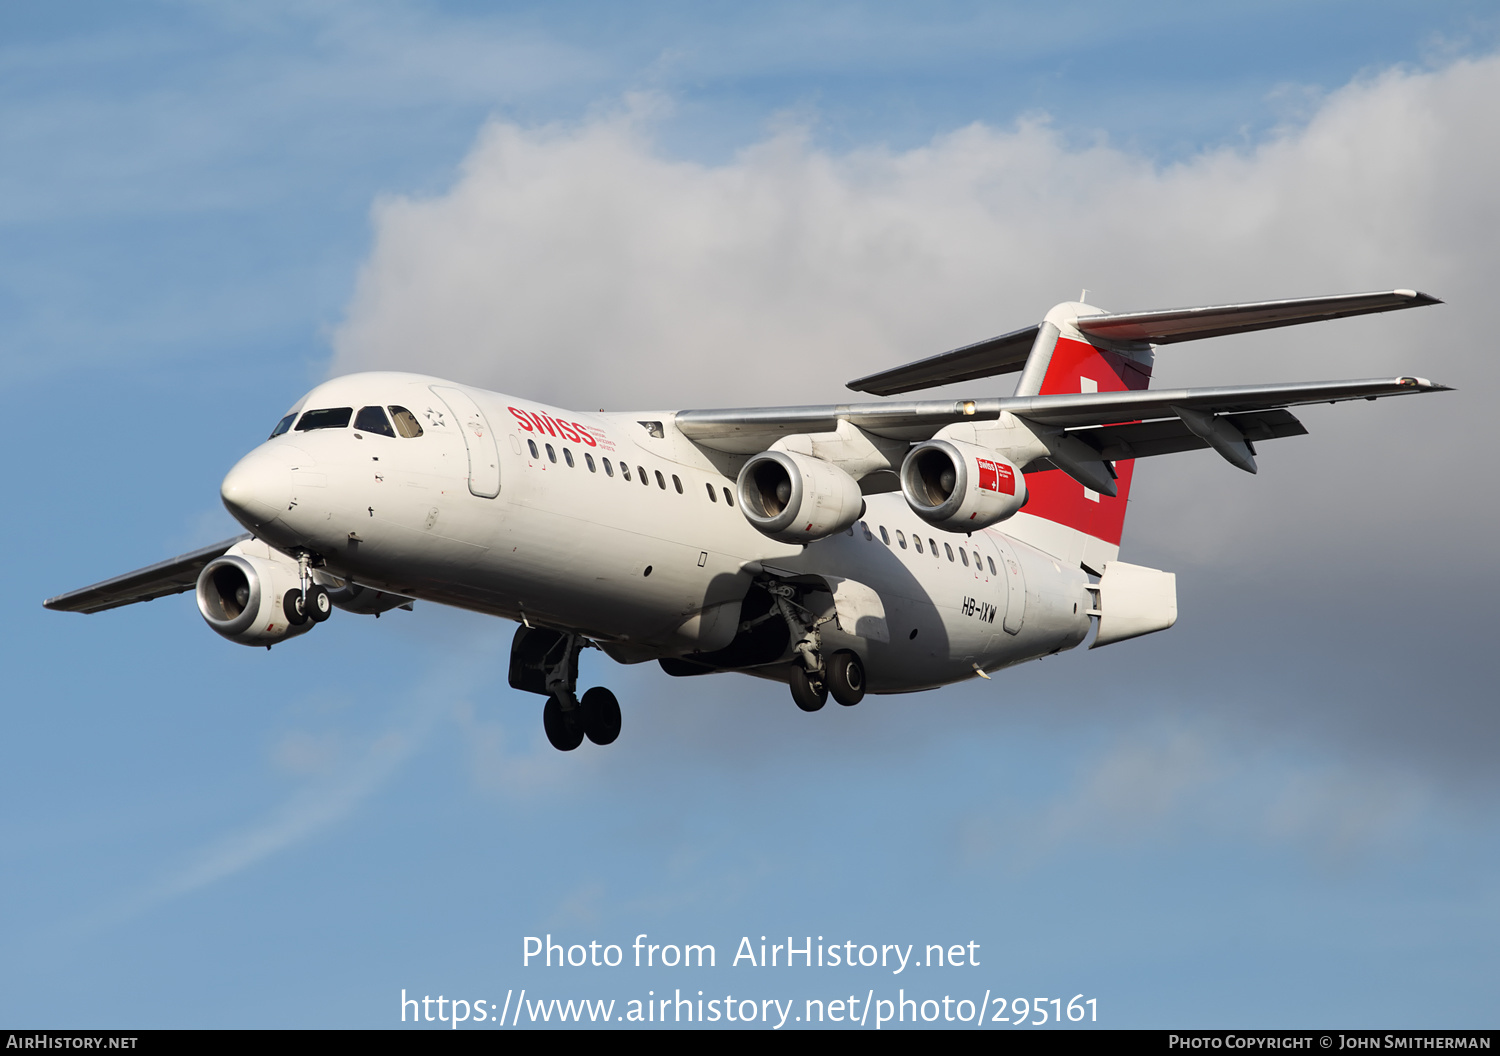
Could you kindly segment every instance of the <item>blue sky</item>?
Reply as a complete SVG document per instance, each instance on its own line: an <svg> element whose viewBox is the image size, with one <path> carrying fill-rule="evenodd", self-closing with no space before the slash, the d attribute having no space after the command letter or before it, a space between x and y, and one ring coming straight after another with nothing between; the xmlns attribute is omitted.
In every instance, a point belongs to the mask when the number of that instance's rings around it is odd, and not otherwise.
<svg viewBox="0 0 1500 1056"><path fill-rule="evenodd" d="M803 1000L856 991L1098 997L1101 1022L1118 1026L1491 1026L1498 931L1494 697L1486 606L1498 583L1482 398L1497 372L1482 350L1497 224L1496 18L1486 4L1245 5L892 6L514 5L9 5L0 19L0 377L22 432L6 531L4 771L0 779L0 1019L11 1026L398 1026L400 991L501 1002L507 993L627 999L675 988ZM40 599L233 534L216 492L223 474L305 390L335 370L405 364L563 404L771 402L805 364L807 401L835 398L842 379L1030 322L1085 284L1118 309L1411 285L1446 298L1441 309L1207 344L1162 359L1175 384L1421 373L1460 387L1453 395L1308 413L1309 436L1276 444L1252 482L1205 455L1158 460L1140 472L1123 557L1178 572L1183 618L1168 634L1021 667L985 683L803 716L777 687L734 676L684 683L589 656L584 677L610 684L625 705L625 733L612 749L556 754L541 740L538 703L504 684L511 625L429 605L374 620L345 614L273 653L232 647L204 628L188 595L90 617L43 612ZM980 943L982 965L909 980L870 970L545 970L521 967L522 937L550 933L571 942L714 942L724 964L743 935L867 943ZM887 265L793 240L787 257L735 218L728 187L873 241L889 233L910 254ZM578 233L575 215L673 219L685 201L696 224ZM557 211L495 217L490 206L539 187L556 189ZM414 260L467 311L445 321L430 288L392 278ZM556 248L525 303L498 281ZM706 262L703 244L737 246L745 272Z"/></svg>

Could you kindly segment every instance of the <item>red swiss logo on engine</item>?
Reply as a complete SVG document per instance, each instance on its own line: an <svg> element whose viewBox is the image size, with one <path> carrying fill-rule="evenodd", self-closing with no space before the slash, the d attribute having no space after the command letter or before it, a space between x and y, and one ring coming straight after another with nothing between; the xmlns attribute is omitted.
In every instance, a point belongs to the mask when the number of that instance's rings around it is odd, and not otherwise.
<svg viewBox="0 0 1500 1056"><path fill-rule="evenodd" d="M983 459L976 459L979 471L978 484L980 489L1011 495L1015 494L1014 472L1009 465Z"/></svg>

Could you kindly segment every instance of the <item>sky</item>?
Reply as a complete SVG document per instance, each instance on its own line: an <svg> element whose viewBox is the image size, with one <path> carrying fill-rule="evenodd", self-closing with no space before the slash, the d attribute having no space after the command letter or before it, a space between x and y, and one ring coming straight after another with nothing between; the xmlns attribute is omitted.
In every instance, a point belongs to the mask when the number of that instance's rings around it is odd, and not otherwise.
<svg viewBox="0 0 1500 1056"><path fill-rule="evenodd" d="M1496 700L1489 611L1500 586L1485 397L1500 379L1485 339L1500 237L1500 19L1486 3L1149 4L497 5L392 3L8 4L0 12L0 384L19 421L0 613L7 687L0 710L0 1027L402 1027L402 995L464 1001L467 1029L491 1029L506 1000L686 998L797 1002L864 1000L1094 999L1098 1024L1119 1027L1493 1027L1500 915ZM980 682L803 715L780 686L734 675L684 681L586 654L582 682L611 686L625 710L618 743L557 754L541 735L540 701L505 684L512 624L427 604L376 619L344 614L271 653L225 643L201 624L190 594L87 617L43 611L40 600L235 534L218 482L302 393L330 375L409 368L564 406L665 408L834 402L847 379L1029 324L1083 289L1103 308L1129 310L1402 287L1442 297L1442 306L1162 349L1158 385L1235 384L1421 374L1456 392L1303 412L1310 435L1264 444L1255 478L1202 451L1138 466L1121 558L1177 573L1181 619L1170 632L1022 666ZM734 954L767 943L970 949L962 966L761 968ZM527 937L622 949L620 967L526 964ZM649 945L713 944L714 968L633 967L636 936ZM963 391L1004 395L1004 378Z"/></svg>

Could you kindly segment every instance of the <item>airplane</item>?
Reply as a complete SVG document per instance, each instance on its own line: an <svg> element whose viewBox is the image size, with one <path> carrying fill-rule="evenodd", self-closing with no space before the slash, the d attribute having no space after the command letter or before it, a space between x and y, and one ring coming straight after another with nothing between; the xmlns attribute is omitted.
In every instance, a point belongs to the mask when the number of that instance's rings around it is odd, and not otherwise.
<svg viewBox="0 0 1500 1056"><path fill-rule="evenodd" d="M359 373L324 382L300 399L222 481L221 501L248 533L43 602L48 609L92 613L194 589L202 619L229 642L266 648L309 631L337 610L374 616L426 600L515 620L508 684L542 697L546 738L560 751L615 741L623 723L618 698L599 685L577 695L579 652L594 647L624 665L654 661L671 677L739 672L786 684L801 710L944 686L1078 646L1093 632L1092 649L1167 629L1177 621L1175 574L1118 560L1136 459L1207 447L1239 470L1257 472L1258 443L1307 432L1288 407L1448 390L1421 377L1159 390L1149 388L1157 345L1442 303L1413 289L1133 313L1110 313L1082 301L1058 303L1038 324L848 382L849 389L883 397L1020 371L1014 396L709 410L583 413L413 373Z"/></svg>

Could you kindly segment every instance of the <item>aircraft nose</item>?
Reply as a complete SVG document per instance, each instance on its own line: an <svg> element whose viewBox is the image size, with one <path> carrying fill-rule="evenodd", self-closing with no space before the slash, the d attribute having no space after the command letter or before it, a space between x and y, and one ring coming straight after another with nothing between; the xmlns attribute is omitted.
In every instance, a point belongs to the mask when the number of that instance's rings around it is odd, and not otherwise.
<svg viewBox="0 0 1500 1056"><path fill-rule="evenodd" d="M303 452L284 443L259 448L242 458L227 474L221 486L221 499L233 517L252 532L274 520L286 510L293 490L293 468L309 466L311 459Z"/></svg>

